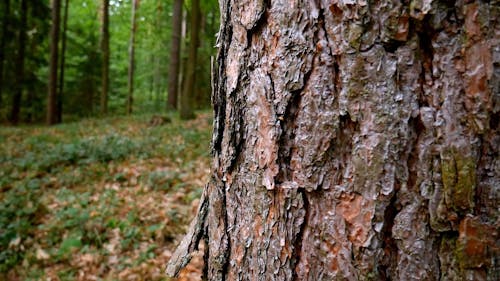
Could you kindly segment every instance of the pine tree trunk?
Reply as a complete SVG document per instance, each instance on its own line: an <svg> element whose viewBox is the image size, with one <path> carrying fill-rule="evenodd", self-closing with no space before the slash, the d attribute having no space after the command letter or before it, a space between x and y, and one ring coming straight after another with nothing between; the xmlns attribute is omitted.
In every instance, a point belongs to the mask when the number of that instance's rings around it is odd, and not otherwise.
<svg viewBox="0 0 500 281"><path fill-rule="evenodd" d="M15 126L19 121L19 117L21 106L22 95L24 87L24 71L26 42L27 34L26 36L27 28L27 15L28 5L27 0L21 0L20 21L18 39L18 50L15 67L16 67L15 73L16 75L16 83L12 98L12 103L10 120Z"/></svg>
<svg viewBox="0 0 500 281"><path fill-rule="evenodd" d="M102 66L102 84L100 100L100 110L102 115L106 115L108 110L108 103L109 81L109 65L110 61L109 42L109 0L102 0L102 9L101 42Z"/></svg>
<svg viewBox="0 0 500 281"><path fill-rule="evenodd" d="M3 92L5 85L4 87L3 79L5 55L5 46L8 39L9 22L10 14L10 0L5 0L4 3L4 12L2 22L2 35L0 43L0 108L2 107L3 103Z"/></svg>
<svg viewBox="0 0 500 281"><path fill-rule="evenodd" d="M64 8L62 36L61 41L62 41L59 71L58 97L57 100L57 123L62 123L63 104L64 88L65 66L66 45L67 35L67 24L68 18L69 0L65 0Z"/></svg>
<svg viewBox="0 0 500 281"><path fill-rule="evenodd" d="M177 109L177 100L179 88L180 58L181 40L182 18L183 13L182 8L183 0L175 0L174 2L172 24L172 37L171 41L172 43L170 51L170 63L168 79L168 97L167 108L173 109Z"/></svg>
<svg viewBox="0 0 500 281"><path fill-rule="evenodd" d="M131 24L131 32L129 46L129 58L128 81L128 87L127 110L127 114L131 114L133 109L133 99L134 81L135 59L135 35L137 26L136 25L136 14L139 3L139 0L132 0Z"/></svg>
<svg viewBox="0 0 500 281"><path fill-rule="evenodd" d="M190 33L189 50L185 74L186 72L186 79L182 94L180 98L180 115L181 119L190 119L194 118L193 106L193 102L195 86L196 81L195 76L197 60L197 50L199 43L200 15L200 11L199 0L192 0L191 5Z"/></svg>
<svg viewBox="0 0 500 281"><path fill-rule="evenodd" d="M60 16L60 0L52 0L52 20L50 34L50 41L49 43L50 47L49 70L48 90L47 109L47 119L46 121L48 125L52 125L57 123L57 83L58 61L58 51Z"/></svg>
<svg viewBox="0 0 500 281"><path fill-rule="evenodd" d="M203 236L207 240L206 275L211 280L499 280L499 205L500 169L499 146L500 92L499 1L482 2L418 1L406 2L392 1L270 1L235 1L221 0L222 22L219 38L220 47L213 99L215 111L213 143L213 174L201 200L199 213L190 230L173 257L167 271L172 274L189 260L189 255Z"/></svg>

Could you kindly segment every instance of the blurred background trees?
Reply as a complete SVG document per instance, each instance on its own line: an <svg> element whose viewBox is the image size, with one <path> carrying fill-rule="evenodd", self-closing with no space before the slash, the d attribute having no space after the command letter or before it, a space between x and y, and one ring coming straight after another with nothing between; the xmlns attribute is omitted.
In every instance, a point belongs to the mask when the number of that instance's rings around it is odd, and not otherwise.
<svg viewBox="0 0 500 281"><path fill-rule="evenodd" d="M0 3L0 123L37 123L46 121L51 124L74 120L85 116L123 114L127 113L129 54L133 0L52 0L5 0ZM133 112L159 112L167 110L190 110L208 107L210 103L210 57L215 54L215 34L219 26L218 4L216 0L203 1L197 5L190 0L141 0L136 10L135 49L135 63L133 77ZM193 22L199 29L197 40L192 38ZM187 66L191 45L194 44L191 52L193 71ZM179 109L181 95L190 100ZM197 21L192 21L193 14L198 14ZM193 11L193 7L199 7L199 11Z"/></svg>

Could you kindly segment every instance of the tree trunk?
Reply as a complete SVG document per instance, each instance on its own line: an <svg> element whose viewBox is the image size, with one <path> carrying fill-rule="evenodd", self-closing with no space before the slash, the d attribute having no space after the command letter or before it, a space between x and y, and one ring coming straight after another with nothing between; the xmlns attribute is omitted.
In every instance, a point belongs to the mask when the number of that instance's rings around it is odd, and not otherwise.
<svg viewBox="0 0 500 281"><path fill-rule="evenodd" d="M23 106L26 110L24 117L25 122L27 123L31 123L35 121L34 114L34 104L36 93L35 95L36 88L33 82L33 81L37 80L36 79L35 73L31 72L25 74L26 79L27 79L31 82L27 83L25 91L26 91L26 98L24 103L23 101ZM29 53L30 52L35 54L36 44L36 40L31 40L30 49Z"/></svg>
<svg viewBox="0 0 500 281"><path fill-rule="evenodd" d="M58 51L60 16L60 0L52 0L52 24L50 34L50 41L49 43L50 47L49 70L48 90L47 109L47 119L46 121L48 125L52 125L57 123L57 83L58 61Z"/></svg>
<svg viewBox="0 0 500 281"><path fill-rule="evenodd" d="M180 98L180 119L191 119L195 117L193 110L193 102L195 86L196 81L195 76L197 60L197 51L199 43L200 15L200 11L199 0L192 0L191 5L190 35L189 50L188 58L186 68L186 83L184 86L182 95Z"/></svg>
<svg viewBox="0 0 500 281"><path fill-rule="evenodd" d="M174 2L172 24L172 43L170 51L170 63L168 79L168 96L167 109L177 109L178 85L179 85L180 59L181 40L182 18L183 12L182 10L183 0L175 0Z"/></svg>
<svg viewBox="0 0 500 281"><path fill-rule="evenodd" d="M57 105L57 123L61 123L62 121L63 106L64 86L65 64L66 45L67 33L68 10L69 6L69 0L65 0L64 12L63 19L63 25L62 36L61 41L62 41L60 65L59 68L60 70L59 75L59 79Z"/></svg>
<svg viewBox="0 0 500 281"><path fill-rule="evenodd" d="M129 58L128 81L128 87L127 110L127 114L132 114L133 104L134 71L135 65L135 35L137 26L136 25L136 14L139 3L139 0L133 0L132 4L131 21L131 32L129 46Z"/></svg>
<svg viewBox="0 0 500 281"><path fill-rule="evenodd" d="M15 73L16 74L15 81L16 79L15 89L13 93L12 102L11 115L10 117L12 124L16 125L19 121L19 116L20 112L22 95L24 87L24 74L25 54L27 33L27 15L28 5L27 0L21 0L20 21L18 39L18 50L15 67L16 68Z"/></svg>
<svg viewBox="0 0 500 281"><path fill-rule="evenodd" d="M102 65L102 86L100 100L100 107L102 115L106 115L108 108L107 102L108 104L109 79L109 65L110 61L109 42L109 0L102 0L102 8L101 43Z"/></svg>
<svg viewBox="0 0 500 281"><path fill-rule="evenodd" d="M9 22L10 16L10 0L5 0L4 3L4 12L2 22L2 37L0 43L0 108L2 107L3 101L3 90L4 88L3 79L5 55L5 46L8 39Z"/></svg>
<svg viewBox="0 0 500 281"><path fill-rule="evenodd" d="M154 98L155 92L155 70L157 69L153 69L153 74L149 76L149 89L151 100L155 99ZM150 53L149 56L148 61L149 59L148 65L154 65L156 68L156 66L155 62L157 61L156 58L155 53L154 51ZM149 33L148 31L148 35L149 37Z"/></svg>
<svg viewBox="0 0 500 281"><path fill-rule="evenodd" d="M154 67L153 72L153 76L152 81L153 79L152 91L153 95L152 100L154 103L154 110L156 111L160 110L163 106L160 102L161 97L160 97L163 90L163 83L162 67L164 63L161 55L156 58L152 53L153 65ZM162 28L162 20L164 13L163 14L162 0L157 1L155 20L154 32L161 32ZM161 40L157 40L154 44L154 53L159 53L162 49L162 44Z"/></svg>
<svg viewBox="0 0 500 281"><path fill-rule="evenodd" d="M204 192L197 217L168 266L168 274L176 273L188 260L200 239L204 237L207 243L205 274L212 280L499 280L500 162L500 94L499 1L482 2L419 1L405 2L384 0L375 2L353 1L221 1L221 27L219 38L218 70L214 78L213 174Z"/></svg>
<svg viewBox="0 0 500 281"><path fill-rule="evenodd" d="M162 105L160 103L160 98L162 90L162 64L163 64L159 57L154 61L153 66L154 67L153 74L153 92L154 98L153 96L152 101L154 101L154 106L155 110L157 110L161 109ZM160 46L159 48L156 50L160 50Z"/></svg>

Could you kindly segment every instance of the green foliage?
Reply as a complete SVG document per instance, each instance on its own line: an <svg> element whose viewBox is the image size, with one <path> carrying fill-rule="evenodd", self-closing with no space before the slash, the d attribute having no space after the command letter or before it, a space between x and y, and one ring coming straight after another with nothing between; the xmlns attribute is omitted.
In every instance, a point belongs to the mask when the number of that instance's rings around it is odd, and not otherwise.
<svg viewBox="0 0 500 281"><path fill-rule="evenodd" d="M63 166L72 165L82 165L100 162L104 163L125 158L134 151L140 151L140 147L135 143L126 137L111 134L100 138L89 138L75 141L71 143L62 143L52 144L43 142L39 142L39 140L28 139L31 149L26 153L20 157L3 159L11 164L11 168L23 171L30 170L36 170L50 172Z"/></svg>
<svg viewBox="0 0 500 281"><path fill-rule="evenodd" d="M144 183L154 189L159 189L168 190L176 187L177 185L182 183L179 172L173 171L153 171L148 174Z"/></svg>
<svg viewBox="0 0 500 281"><path fill-rule="evenodd" d="M173 251L173 239L182 232L189 221L190 203L200 196L203 182L200 178L200 165L208 167L208 156L211 120L206 113L202 113L203 118L190 124L182 123L172 115L172 124L156 127L148 127L149 115L138 115L125 118L112 117L101 119L87 119L77 123L70 123L49 128L37 127L0 128L0 243L0 279L9 271L15 270L22 280L45 280L51 268L56 268L60 280L74 280L76 272L75 263L82 257L99 257L98 261L108 261L111 256L120 256L116 263L107 267L125 271L130 268L141 268L149 261L160 258L166 247ZM168 203L164 205L165 198L180 195Z"/></svg>
<svg viewBox="0 0 500 281"><path fill-rule="evenodd" d="M41 180L37 179L30 179L17 185L12 189L1 195L0 208L0 272L4 272L21 260L23 255L23 249L19 246L31 237L35 229L38 219L46 212L45 207L39 200L41 192Z"/></svg>
<svg viewBox="0 0 500 281"><path fill-rule="evenodd" d="M101 91L101 74L100 27L101 1L89 0L70 0L69 5L65 67L64 90L62 95L64 120L93 116L99 111L99 98ZM170 59L168 50L171 44L172 1L154 0L142 0L139 7L136 37L136 68L134 80L134 112L158 112L164 110L167 94L167 76ZM24 64L23 91L21 115L27 123L45 120L48 68L50 14L50 0L28 0L28 36ZM125 110L129 61L128 49L130 34L130 26L131 0L111 0L110 5L110 89L108 104L110 114L123 114ZM207 108L210 103L210 57L215 55L215 35L219 26L218 0L210 0L201 2L202 27L198 54L196 92L197 108ZM10 95L16 87L17 78L15 74L17 42L20 18L20 1L11 0L10 11L7 16L9 23L7 33L0 36L8 38L5 50L3 90L2 101L0 105L0 122L6 120L10 112L11 102ZM0 27L3 21L6 10L5 5L0 4ZM184 37L182 56L186 56L189 39ZM189 16L189 1L185 1L184 9ZM186 26L189 30L189 20Z"/></svg>

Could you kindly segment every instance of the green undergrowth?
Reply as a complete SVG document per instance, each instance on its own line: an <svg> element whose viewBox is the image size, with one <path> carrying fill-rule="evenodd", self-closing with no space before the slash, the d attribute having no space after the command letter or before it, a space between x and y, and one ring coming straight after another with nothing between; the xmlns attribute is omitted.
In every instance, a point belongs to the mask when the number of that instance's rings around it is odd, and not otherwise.
<svg viewBox="0 0 500 281"><path fill-rule="evenodd" d="M139 276L140 280L163 280L162 265L169 257L175 240L184 230L192 215L192 202L199 197L208 172L209 145L212 121L209 112L203 112L195 121L183 122L170 115L171 123L155 127L148 125L151 115L91 119L50 127L37 126L21 127L0 127L0 279L31 280L51 279L56 280L76 280L76 276L99 280L124 280L132 276Z"/></svg>

